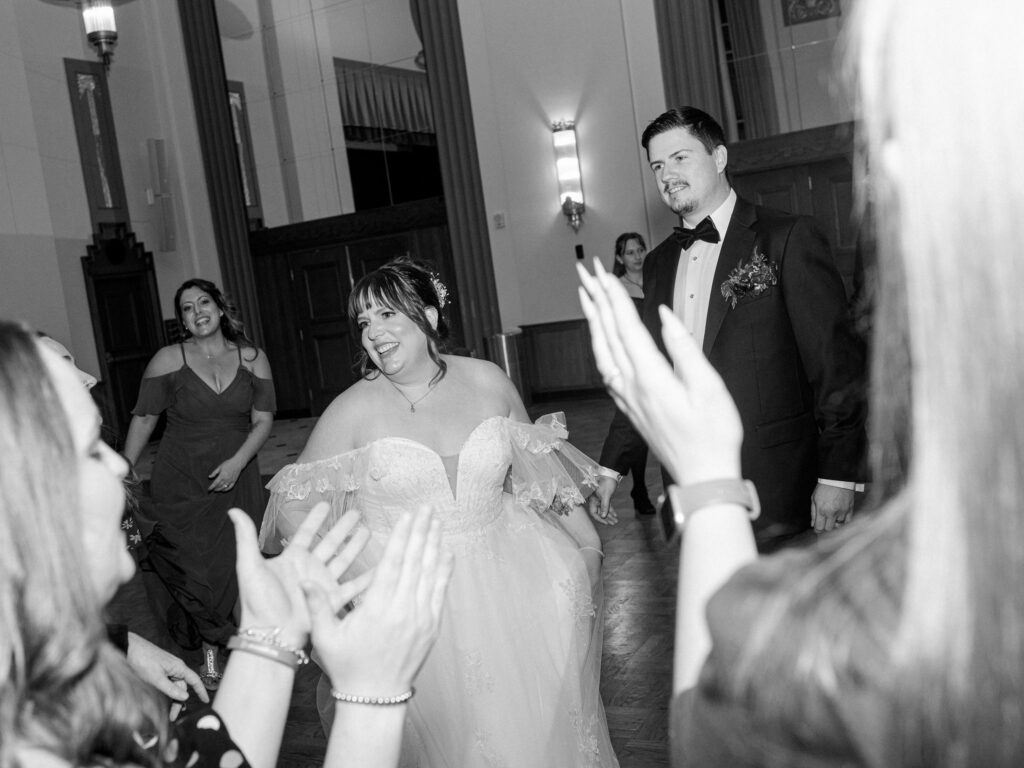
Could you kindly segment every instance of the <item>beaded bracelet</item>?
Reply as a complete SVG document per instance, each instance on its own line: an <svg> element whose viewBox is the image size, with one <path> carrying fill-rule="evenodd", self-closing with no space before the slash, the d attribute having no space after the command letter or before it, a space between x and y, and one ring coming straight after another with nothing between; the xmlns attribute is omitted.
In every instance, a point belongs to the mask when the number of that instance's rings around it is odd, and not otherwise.
<svg viewBox="0 0 1024 768"><path fill-rule="evenodd" d="M415 687L411 687L409 690L396 696L388 697L371 697L354 695L342 693L331 687L331 696L336 700L340 702L384 706L401 704L411 699L415 693Z"/></svg>
<svg viewBox="0 0 1024 768"><path fill-rule="evenodd" d="M266 658L278 661L294 669L309 662L309 657L304 649L287 645L280 640L280 628L265 629L261 628L242 628L229 641L227 647L234 650L240 650L262 656Z"/></svg>

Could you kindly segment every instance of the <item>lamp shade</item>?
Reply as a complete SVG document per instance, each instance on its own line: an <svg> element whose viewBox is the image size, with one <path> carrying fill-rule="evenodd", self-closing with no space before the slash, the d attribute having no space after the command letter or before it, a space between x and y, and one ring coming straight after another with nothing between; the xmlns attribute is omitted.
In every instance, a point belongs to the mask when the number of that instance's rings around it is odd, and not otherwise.
<svg viewBox="0 0 1024 768"><path fill-rule="evenodd" d="M556 172L559 190L559 201L562 212L566 215L572 228L577 232L582 222L582 214L585 209L585 203L582 186L582 177L578 153L575 127L573 121L561 121L552 124Z"/></svg>

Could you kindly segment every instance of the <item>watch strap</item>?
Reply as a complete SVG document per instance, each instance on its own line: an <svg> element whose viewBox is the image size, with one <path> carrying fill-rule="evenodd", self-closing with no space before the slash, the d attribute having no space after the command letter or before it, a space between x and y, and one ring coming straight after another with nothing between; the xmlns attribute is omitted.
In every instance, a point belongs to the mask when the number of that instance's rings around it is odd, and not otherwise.
<svg viewBox="0 0 1024 768"><path fill-rule="evenodd" d="M753 481L734 478L700 482L684 486L672 485L667 489L671 502L676 530L681 533L688 517L703 508L719 504L736 504L747 509L749 520L756 520L760 514L760 503Z"/></svg>

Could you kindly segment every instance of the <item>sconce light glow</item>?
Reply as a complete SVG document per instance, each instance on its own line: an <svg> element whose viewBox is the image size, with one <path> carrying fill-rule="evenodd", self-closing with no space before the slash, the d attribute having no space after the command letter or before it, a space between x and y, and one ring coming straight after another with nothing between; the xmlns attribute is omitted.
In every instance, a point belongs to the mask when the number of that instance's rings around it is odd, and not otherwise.
<svg viewBox="0 0 1024 768"><path fill-rule="evenodd" d="M559 200L562 212L567 217L569 225L577 232L582 223L582 215L585 210L580 165L578 156L575 127L573 121L560 121L552 124L553 136L559 192Z"/></svg>
<svg viewBox="0 0 1024 768"><path fill-rule="evenodd" d="M105 66L109 67L110 60L118 37L113 9L111 0L83 0L82 7L83 21L89 42L93 45Z"/></svg>

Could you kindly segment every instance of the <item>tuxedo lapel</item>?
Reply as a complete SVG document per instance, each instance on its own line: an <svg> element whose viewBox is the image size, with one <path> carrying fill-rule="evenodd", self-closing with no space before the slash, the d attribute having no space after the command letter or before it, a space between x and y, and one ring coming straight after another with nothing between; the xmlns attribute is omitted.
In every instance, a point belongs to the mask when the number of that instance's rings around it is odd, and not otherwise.
<svg viewBox="0 0 1024 768"><path fill-rule="evenodd" d="M740 261L749 261L753 253L756 236L753 226L756 220L756 212L754 206L738 196L717 263L708 307L702 351L706 356L710 354L730 305L721 294L720 287Z"/></svg>
<svg viewBox="0 0 1024 768"><path fill-rule="evenodd" d="M660 248L665 250L655 262L656 269L654 278L653 293L656 306L665 305L672 308L674 288L680 253L680 248L674 237L670 237L661 244Z"/></svg>

